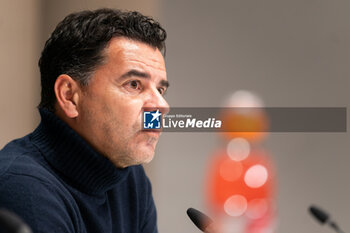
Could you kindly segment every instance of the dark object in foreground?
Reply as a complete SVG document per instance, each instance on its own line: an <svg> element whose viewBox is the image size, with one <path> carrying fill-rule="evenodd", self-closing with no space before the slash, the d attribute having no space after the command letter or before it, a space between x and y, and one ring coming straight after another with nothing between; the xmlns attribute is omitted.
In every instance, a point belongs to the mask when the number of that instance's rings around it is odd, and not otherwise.
<svg viewBox="0 0 350 233"><path fill-rule="evenodd" d="M188 210L187 208L187 214L192 221L201 231L205 232L206 228L210 225L211 225L213 221L206 215L203 213L193 208L189 208Z"/></svg>
<svg viewBox="0 0 350 233"><path fill-rule="evenodd" d="M330 219L330 215L326 212L318 207L312 205L309 207L309 211L314 218L319 222L322 224L324 224L326 223L333 229L338 233L344 233L335 222Z"/></svg>
<svg viewBox="0 0 350 233"><path fill-rule="evenodd" d="M32 233L32 232L28 225L23 222L18 216L4 209L0 209L0 231L6 233Z"/></svg>

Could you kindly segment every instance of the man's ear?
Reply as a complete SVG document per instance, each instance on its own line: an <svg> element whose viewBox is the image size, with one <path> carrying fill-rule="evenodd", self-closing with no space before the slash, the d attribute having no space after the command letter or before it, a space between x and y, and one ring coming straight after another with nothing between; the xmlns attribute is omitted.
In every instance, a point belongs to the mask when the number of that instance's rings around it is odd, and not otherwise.
<svg viewBox="0 0 350 233"><path fill-rule="evenodd" d="M80 89L79 84L68 75L64 74L62 74L57 78L55 82L54 89L57 101L58 104L68 118L74 118L78 116L79 114L78 108Z"/></svg>

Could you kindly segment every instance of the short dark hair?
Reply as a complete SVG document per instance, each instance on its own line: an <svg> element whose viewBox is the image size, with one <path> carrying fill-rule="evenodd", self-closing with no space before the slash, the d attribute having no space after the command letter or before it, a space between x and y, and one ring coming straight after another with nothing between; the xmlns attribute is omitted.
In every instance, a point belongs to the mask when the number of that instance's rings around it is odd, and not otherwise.
<svg viewBox="0 0 350 233"><path fill-rule="evenodd" d="M123 11L112 9L99 9L94 11L84 11L70 14L59 23L47 41L43 50L39 61L39 65L41 76L41 101L38 107L54 112L56 99L54 91L54 84L58 76L62 74L67 74L82 85L87 85L92 74L98 66L104 62L103 50L111 39L115 37L124 37L145 43L165 53L165 47L166 31L162 28L160 24L150 17L145 16L138 12L134 11Z"/></svg>

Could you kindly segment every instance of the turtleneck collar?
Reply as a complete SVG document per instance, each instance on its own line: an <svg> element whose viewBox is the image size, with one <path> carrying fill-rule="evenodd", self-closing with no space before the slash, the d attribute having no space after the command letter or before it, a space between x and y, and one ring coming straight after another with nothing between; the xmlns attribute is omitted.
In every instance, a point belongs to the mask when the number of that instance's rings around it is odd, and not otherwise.
<svg viewBox="0 0 350 233"><path fill-rule="evenodd" d="M72 185L86 193L92 194L96 194L107 191L126 178L129 172L129 168L119 169L114 166L109 160L94 150L88 143L63 121L53 113L44 109L39 109L41 117L41 121L39 125L32 135L32 141L40 150L43 155L50 165L56 169L71 181Z"/></svg>

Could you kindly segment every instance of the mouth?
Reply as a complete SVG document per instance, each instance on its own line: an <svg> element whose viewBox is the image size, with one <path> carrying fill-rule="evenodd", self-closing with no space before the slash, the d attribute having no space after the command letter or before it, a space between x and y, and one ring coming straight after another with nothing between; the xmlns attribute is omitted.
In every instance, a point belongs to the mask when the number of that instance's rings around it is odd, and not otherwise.
<svg viewBox="0 0 350 233"><path fill-rule="evenodd" d="M150 136L157 138L161 135L161 130L141 130L141 132Z"/></svg>

